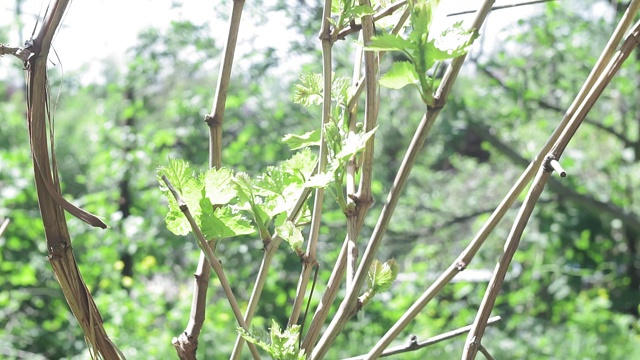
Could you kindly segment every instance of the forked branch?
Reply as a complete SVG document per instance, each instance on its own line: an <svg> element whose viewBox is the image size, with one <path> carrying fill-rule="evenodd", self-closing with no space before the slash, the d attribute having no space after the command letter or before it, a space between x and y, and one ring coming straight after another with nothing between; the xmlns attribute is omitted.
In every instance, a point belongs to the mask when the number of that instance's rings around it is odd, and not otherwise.
<svg viewBox="0 0 640 360"><path fill-rule="evenodd" d="M244 0L234 0L230 15L228 37L226 42L212 109L212 115L205 115L205 121L209 127L209 168L220 168L222 164L222 126L224 118L225 107L230 81L242 12L243 10ZM205 253L201 251L195 275L195 283L190 318L185 331L179 336L174 338L172 342L181 359L195 359L199 336L205 318L207 298L208 283L210 276L210 266L207 266Z"/></svg>
<svg viewBox="0 0 640 360"><path fill-rule="evenodd" d="M27 46L14 55L24 54L26 59L24 64L27 74L27 118L37 194L49 254L48 259L73 314L82 328L92 356L108 359L125 359L121 351L111 342L103 326L103 320L78 268L73 251L64 213L65 210L91 225L106 228L105 224L97 217L71 204L62 197L53 142L53 116L49 110L49 101L47 70L48 55L53 37L62 19L69 2L65 0L57 0L49 7L37 36L29 41Z"/></svg>
<svg viewBox="0 0 640 360"><path fill-rule="evenodd" d="M179 207L188 221L196 238L198 245L206 257L209 264L216 274L219 280L238 323L245 330L249 331L246 323L232 291L221 263L217 258L212 249L192 215L187 205L166 176L163 174L162 179L178 204ZM254 344L250 342L249 347L254 358L259 360L260 357Z"/></svg>
<svg viewBox="0 0 640 360"><path fill-rule="evenodd" d="M450 331L441 334L418 342L416 335L412 335L406 345L401 345L386 349L379 357L386 357L403 353L420 350L424 348L462 335L469 332L472 326L471 324L463 327ZM487 323L489 325L493 325L502 320L500 316L496 316L489 319ZM369 359L364 355L354 357L345 359L342 360L362 360Z"/></svg>

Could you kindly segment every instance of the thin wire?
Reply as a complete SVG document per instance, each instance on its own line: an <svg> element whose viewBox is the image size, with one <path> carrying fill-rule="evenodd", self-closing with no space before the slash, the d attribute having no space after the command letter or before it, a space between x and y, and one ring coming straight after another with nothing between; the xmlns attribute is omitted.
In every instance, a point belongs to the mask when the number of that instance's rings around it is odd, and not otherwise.
<svg viewBox="0 0 640 360"><path fill-rule="evenodd" d="M319 266L318 264L315 264L315 270L314 277L307 304L302 320L302 322L299 335L298 344L298 349L300 349L302 341L302 334L306 320L310 305L313 293L316 285Z"/></svg>
<svg viewBox="0 0 640 360"><path fill-rule="evenodd" d="M490 11L505 9L522 6L531 5L535 4L549 2L554 1L556 0L532 0L534 1L529 1L504 5L492 7ZM478 10L473 9L475 10L467 10L459 12L447 14L448 18L449 17L468 14L474 13Z"/></svg>

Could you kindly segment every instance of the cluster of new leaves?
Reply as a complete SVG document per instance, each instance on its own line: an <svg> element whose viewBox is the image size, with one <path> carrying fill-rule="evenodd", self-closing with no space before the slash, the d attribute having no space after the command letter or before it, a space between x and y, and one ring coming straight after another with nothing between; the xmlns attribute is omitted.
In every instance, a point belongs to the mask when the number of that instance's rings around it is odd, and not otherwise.
<svg viewBox="0 0 640 360"><path fill-rule="evenodd" d="M411 29L407 37L386 33L379 36L372 37L371 42L367 44L366 51L398 51L406 55L410 61L402 61L393 63L390 70L380 79L380 85L394 89L399 89L407 85L412 85L417 88L424 103L430 106L434 105L433 91L434 87L434 77L428 75L428 71L444 61L466 54L470 46L478 35L476 31L469 31L462 28L463 23L459 22L434 37L430 30L435 10L440 0L409 0Z"/></svg>
<svg viewBox="0 0 640 360"><path fill-rule="evenodd" d="M323 81L322 74L316 73L302 73L300 76L300 82L294 85L294 95L293 102L308 107L312 105L319 105L323 103ZM347 111L347 105L351 95L349 89L349 83L350 79L347 77L337 77L333 76L331 84L331 101L335 102L334 116L344 121Z"/></svg>
<svg viewBox="0 0 640 360"><path fill-rule="evenodd" d="M236 329L242 337L247 341L255 344L264 350L275 360L305 360L306 356L303 349L299 349L300 325L294 325L288 328L283 332L277 322L272 319L272 325L269 333L262 329L253 328L251 333L240 327Z"/></svg>
<svg viewBox="0 0 640 360"><path fill-rule="evenodd" d="M384 292L390 289L391 286L396 279L399 271L399 267L395 259L391 259L383 263L376 259L372 264L368 272L367 281L367 289L359 299L362 306L364 306L378 293Z"/></svg>
<svg viewBox="0 0 640 360"><path fill-rule="evenodd" d="M330 121L324 124L322 129L317 129L301 135L287 135L283 139L293 150L321 145L321 135L324 136L327 146L327 166L325 171L314 175L307 181L306 186L316 188L328 188L334 195L343 211L347 210L347 205L342 189L347 161L364 150L367 141L375 132L377 127L368 132L363 132L361 124L356 125L354 130L349 128L349 118L348 103L350 99L349 86L349 79L345 77L332 78L331 94L333 106ZM301 74L300 83L295 85L294 102L305 106L318 105L323 102L322 81L322 74Z"/></svg>
<svg viewBox="0 0 640 360"><path fill-rule="evenodd" d="M228 168L212 169L199 173L194 172L185 160L170 160L168 166L159 167L157 174L162 190L168 200L169 208L165 221L168 229L177 235L187 235L192 230L178 203L165 185L162 176L166 176L185 203L207 240L227 238L258 232L263 241L270 239L275 231L297 251L301 248L303 240L299 227L287 220L288 213L293 207L313 168L315 160L309 150L299 152L290 159L283 162L277 167L268 167L264 173L254 179L247 174L240 172L235 174Z"/></svg>

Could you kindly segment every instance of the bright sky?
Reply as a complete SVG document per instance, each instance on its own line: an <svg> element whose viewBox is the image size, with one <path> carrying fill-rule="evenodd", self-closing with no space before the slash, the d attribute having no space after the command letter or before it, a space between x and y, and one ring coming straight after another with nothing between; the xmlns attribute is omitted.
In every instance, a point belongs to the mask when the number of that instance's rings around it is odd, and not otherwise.
<svg viewBox="0 0 640 360"><path fill-rule="evenodd" d="M106 57L113 57L119 62L124 62L126 50L135 43L138 32L146 27L166 28L171 20L189 20L197 24L209 21L213 37L219 40L220 45L226 31L227 23L216 18L215 7L223 6L227 7L231 6L231 1L211 1L197 0L183 1L182 7L178 8L171 7L175 0L76 0L71 2L67 14L54 42L55 49L62 62L65 71L77 69L84 64L97 64ZM281 36L273 36L274 32L286 30L283 25L288 22L276 13L266 28L242 28L239 41L241 48L243 42L250 41L279 49L286 59L288 39ZM489 26L481 31L485 38L484 47L491 47L498 35L500 29L530 14L544 4L497 11L488 18ZM26 0L23 5L24 21L25 26L23 35L25 39L30 37L36 15L44 11L48 0ZM474 9L481 4L482 0L442 0L440 6L441 14ZM0 8L0 25L7 24L15 16L14 1L4 0ZM464 21L470 23L474 14L439 19L447 22ZM14 31L11 35L12 46L18 44L18 34ZM4 63L12 59L0 59L0 74ZM513 1L497 1L496 5L515 2ZM248 18L243 14L243 21Z"/></svg>

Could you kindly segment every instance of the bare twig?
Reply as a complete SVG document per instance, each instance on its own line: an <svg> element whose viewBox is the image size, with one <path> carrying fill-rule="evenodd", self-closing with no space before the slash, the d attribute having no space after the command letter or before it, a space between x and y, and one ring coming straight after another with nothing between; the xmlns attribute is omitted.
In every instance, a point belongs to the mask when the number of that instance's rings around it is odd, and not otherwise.
<svg viewBox="0 0 640 360"><path fill-rule="evenodd" d="M385 17L392 15L393 13L407 4L407 0L401 0L377 12L373 17L374 23ZM362 29L362 24L358 23L351 23L349 27L342 29L339 33L334 36L335 40L344 40L349 35ZM491 11L506 9L523 6L549 2L556 0L536 0L534 1L520 2L516 3L492 7ZM477 10L468 10L466 11L455 12L447 14L448 17L456 16L475 13Z"/></svg>
<svg viewBox="0 0 640 360"><path fill-rule="evenodd" d="M466 333L471 329L471 324L463 327L437 335L422 341L418 341L416 336L412 335L406 345L402 345L390 348L384 351L379 357L386 357L399 354L418 350L435 344L447 340L457 337ZM492 325L502 320L500 316L496 316L489 319L488 324ZM360 360L369 359L364 355L359 355L359 356L343 359L344 360Z"/></svg>
<svg viewBox="0 0 640 360"><path fill-rule="evenodd" d="M212 114L205 117L205 120L209 126L210 130L210 146L209 161L210 167L221 167L222 125L224 117L225 107L236 46L244 3L244 0L233 0L233 6L231 12L229 26L228 37L225 45L223 61L220 70L214 102L212 109Z"/></svg>
<svg viewBox="0 0 640 360"><path fill-rule="evenodd" d="M364 53L365 63L364 72L366 90L364 132L372 131L377 127L379 96L379 86L378 82L379 70L379 58L377 53L373 51L368 51ZM371 193L371 186L373 167L374 144L375 136L372 136L367 142L363 154L359 187L354 199L356 206L356 224L363 223L368 210L373 203L373 199ZM368 44L375 33L373 24L373 20L371 16L364 16L362 19L363 29L362 27L363 43ZM368 0L360 0L361 5L371 5Z"/></svg>
<svg viewBox="0 0 640 360"><path fill-rule="evenodd" d="M358 256L358 250L356 242L360 228L358 224L363 223L368 210L373 203L371 188L375 135L367 141L362 157L360 181L357 192L348 197L354 207L346 212L347 220L347 290L351 289L355 275ZM378 75L379 71L378 54L368 50L364 55L364 79L366 90L364 122L364 132L372 131L377 125L379 94ZM362 30L361 35L364 44L369 43L375 32L371 15L362 17ZM360 0L360 6L372 6L368 0Z"/></svg>
<svg viewBox="0 0 640 360"><path fill-rule="evenodd" d="M323 10L323 18L319 38L321 42L322 50L323 84L323 96L321 128L322 128L320 144L319 157L318 173L324 173L327 163L327 146L324 131L324 125L330 121L331 111L332 57L331 27L328 20L331 15L331 6L332 0L325 0ZM315 192L315 197L311 217L311 228L309 232L306 252L303 261L303 267L299 279L297 287L296 294L289 319L289 325L297 324L303 301L305 297L308 284L312 269L316 262L316 251L319 231L321 222L322 206L324 198L324 188L318 188Z"/></svg>
<svg viewBox="0 0 640 360"><path fill-rule="evenodd" d="M479 351L484 355L487 360L495 360L494 358L488 351L484 346L480 345L479 347Z"/></svg>
<svg viewBox="0 0 640 360"><path fill-rule="evenodd" d="M499 293L510 263L516 251L523 232L540 195L544 188L547 178L551 175L551 171L546 171L546 164L542 164L527 196L519 212L509 235L502 254L486 291L472 327L468 335L462 359L474 359L481 343L489 316L493 308L496 299Z"/></svg>
<svg viewBox="0 0 640 360"><path fill-rule="evenodd" d="M357 205L355 201L356 197L356 188L357 156L352 156L349 160L346 169L346 195L347 208L345 212L347 219L347 252L348 257L347 262L346 288L351 288L357 265L358 251L355 241L358 235L356 216L356 211ZM357 46L354 57L354 63L352 81L352 88L357 92L362 67L363 53L364 49L362 44L363 40L363 35L361 31L359 38L360 42ZM348 124L349 132L348 137L355 136L357 119L357 102L354 107L349 110L349 120Z"/></svg>
<svg viewBox="0 0 640 360"><path fill-rule="evenodd" d="M29 45L22 47L11 47L0 43L0 56L8 55L12 55L20 59L23 63L30 59L33 54L30 49Z"/></svg>
<svg viewBox="0 0 640 360"><path fill-rule="evenodd" d="M348 319L359 310L359 304L357 303L358 293L366 277L369 268L374 259L401 193L417 156L425 141L431 127L435 121L441 109L445 105L447 96L456 78L465 57L463 56L454 60L449 67L435 96L435 107L427 109L426 113L419 125L415 135L406 153L386 202L384 206L359 266L353 288L348 291L335 316L312 354L312 359L322 358L341 330ZM388 336L380 340L367 356L373 358L379 356L385 348L397 335L387 333ZM494 1L486 1L473 26L476 29L480 27Z"/></svg>
<svg viewBox="0 0 640 360"><path fill-rule="evenodd" d="M409 340L408 344L394 347L386 349L379 357L386 357L399 354L418 350L435 344L447 340L460 336L470 331L472 325L468 325L451 331L449 331L422 341L418 341L414 334L412 335ZM488 325L492 325L502 320L500 316L496 316L488 319ZM359 360L370 359L365 355L360 355L355 357L344 359L342 360Z"/></svg>

